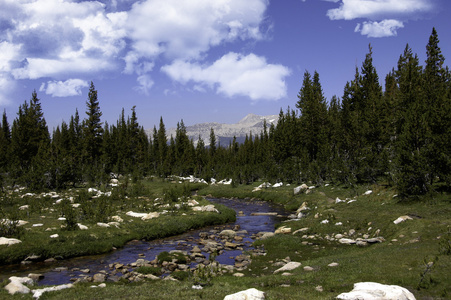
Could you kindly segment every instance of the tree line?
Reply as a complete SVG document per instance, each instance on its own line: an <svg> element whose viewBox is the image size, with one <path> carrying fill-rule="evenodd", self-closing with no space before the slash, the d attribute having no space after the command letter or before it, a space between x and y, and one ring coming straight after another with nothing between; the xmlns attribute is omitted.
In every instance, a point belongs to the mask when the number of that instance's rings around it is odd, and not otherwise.
<svg viewBox="0 0 451 300"><path fill-rule="evenodd" d="M385 88L381 86L378 74L373 64L371 44L360 69L356 67L354 78L346 83L341 99L335 95L328 101L324 96L318 72L305 72L295 107L280 111L277 124L265 125L261 133L249 133L241 144L234 139L227 145L220 145L212 128L208 145L199 137L197 144L188 138L183 120L178 123L175 136L167 137L163 118L149 137L138 122L136 107L131 108L131 116L126 117L123 109L118 121L112 125L101 121L102 114L95 86L91 81L86 106L86 116L82 121L77 110L68 123L63 121L50 135L37 93L33 92L30 100L21 105L11 127L4 111L0 130L0 186L19 184L33 190L52 188L60 189L85 183L101 185L109 181L111 174L131 175L135 179L151 175L165 177L169 175L187 176L192 175L209 180L213 178L232 178L235 183L248 184L260 179L291 183L310 182L320 185L327 181L341 183L351 186L363 183L382 183L395 186L403 198L427 194L440 189L449 190L451 181L451 74L440 49L438 36L434 27L426 48L427 58L423 67L420 63L418 57L407 44L396 65L385 77Z"/></svg>

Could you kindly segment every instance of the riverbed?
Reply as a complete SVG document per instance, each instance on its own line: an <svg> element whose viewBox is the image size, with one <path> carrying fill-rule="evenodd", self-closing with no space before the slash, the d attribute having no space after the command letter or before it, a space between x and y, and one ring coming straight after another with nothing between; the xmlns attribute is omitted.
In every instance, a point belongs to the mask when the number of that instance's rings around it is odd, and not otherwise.
<svg viewBox="0 0 451 300"><path fill-rule="evenodd" d="M131 241L122 248L106 254L81 257L49 263L40 262L24 265L0 266L0 272L2 280L11 276L26 276L30 273L38 273L44 275L43 279L38 282L39 285L56 285L69 283L89 270L91 276L97 273L108 270L110 264L118 263L126 265L140 259L152 260L161 252L175 250L190 251L195 246L199 246L200 234L205 233L217 232L226 229L237 228L241 231L246 233L243 237L241 250L225 250L215 258L221 264L233 265L235 257L252 248L253 238L258 232L274 231L274 225L285 219L288 214L283 208L267 202L236 199L215 199L209 198L210 202L222 204L234 209L237 214L236 222L223 225L205 228L188 232L184 234L168 238L150 241ZM265 213L277 213L273 215L265 215ZM207 258L209 253L203 253Z"/></svg>

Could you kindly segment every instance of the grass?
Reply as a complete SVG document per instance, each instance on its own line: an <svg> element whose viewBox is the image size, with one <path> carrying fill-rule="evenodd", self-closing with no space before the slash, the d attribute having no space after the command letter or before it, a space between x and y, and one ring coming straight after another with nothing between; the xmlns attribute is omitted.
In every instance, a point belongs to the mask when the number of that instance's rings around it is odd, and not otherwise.
<svg viewBox="0 0 451 300"><path fill-rule="evenodd" d="M234 187L228 186L204 186L198 194L219 197L256 198L280 204L294 211L305 201L309 208L305 217L297 221L283 223L278 225L290 227L294 231L303 228L309 228L298 234L277 235L272 238L255 242L256 246L264 246L268 255L254 257L250 266L244 273L246 277L238 278L228 275L211 278L209 285L200 290L191 289L195 281L189 274L180 274L180 282L162 281L146 281L132 284L108 283L106 288L91 289L89 285L81 284L72 289L46 294L41 299L123 299L132 297L138 299L223 299L226 295L250 288L256 288L265 292L268 299L333 299L340 293L350 291L356 282L369 281L401 286L410 290L417 299L451 299L451 197L445 193L435 195L422 201L406 203L400 202L392 188L384 186L360 186L353 189L337 186L318 187L308 194L293 195L294 186L251 192L258 184ZM386 241L364 247L342 244L326 238L348 233L355 230L353 238L368 236L382 236ZM274 262L287 258L303 263L301 267L290 272L291 276L274 275ZM413 219L394 225L394 219L407 214ZM135 230L145 230L146 226L134 222ZM357 201L350 203L336 203L337 198ZM0 292L0 298L7 296L3 288ZM10 298L31 299L29 295ZM333 262L339 263L335 268L327 266ZM312 267L313 271L304 270L305 265ZM366 190L372 190L372 194L364 195ZM186 226L192 223L188 215ZM326 218L330 223L321 224ZM322 287L322 292L317 290L318 285Z"/></svg>

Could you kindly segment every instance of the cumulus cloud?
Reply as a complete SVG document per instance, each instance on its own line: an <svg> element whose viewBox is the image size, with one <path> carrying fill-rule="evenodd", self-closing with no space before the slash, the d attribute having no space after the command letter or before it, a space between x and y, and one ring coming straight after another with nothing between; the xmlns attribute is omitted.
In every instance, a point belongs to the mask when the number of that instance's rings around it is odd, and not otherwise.
<svg viewBox="0 0 451 300"><path fill-rule="evenodd" d="M396 36L397 34L397 29L404 27L403 22L396 20L384 20L380 22L363 22L362 26L359 22L355 29L355 32L359 32L363 35L367 35L369 37L373 37L377 38L381 37Z"/></svg>
<svg viewBox="0 0 451 300"><path fill-rule="evenodd" d="M125 58L127 64L126 71L130 72L141 58L151 59L163 54L168 59L197 59L210 48L225 42L229 42L239 39L261 39L260 25L263 19L268 4L268 0L249 0L245 1L239 0L192 0L188 1L168 0L147 0L149 1L136 2L128 14L127 28L132 42L132 51L128 52Z"/></svg>
<svg viewBox="0 0 451 300"><path fill-rule="evenodd" d="M139 91L147 94L154 84L151 75L156 61L166 63L176 60L203 61L207 56L210 49L221 44L247 40L260 40L264 38L262 27L269 0L192 0L188 1L172 0L145 0L137 1L123 0L101 1L67 0L0 0L2 8L0 12L0 76L2 82L27 79L36 80L45 78L50 80L41 87L48 93L55 96L79 92L73 85L73 80L68 78L80 77L106 71L114 71L136 76Z"/></svg>
<svg viewBox="0 0 451 300"><path fill-rule="evenodd" d="M358 24L355 31L360 33L369 37L378 37L395 36L397 33L397 29L405 27L402 21L416 19L422 15L431 11L434 7L433 3L428 0L341 0L339 1L325 0L331 2L340 2L340 7L328 10L326 15L332 20L352 20L361 18L370 20L361 25Z"/></svg>
<svg viewBox="0 0 451 300"><path fill-rule="evenodd" d="M284 80L290 73L289 69L284 66L271 64L267 63L266 58L251 54L245 56L232 52L225 55L211 65L201 65L197 63L192 63L180 60L175 61L173 64L162 67L162 71L174 80L186 85L190 81L195 82L194 89L201 90L203 86L216 90L216 92L230 97L239 95L248 97L255 101L264 99L269 100L277 100L286 96L286 85Z"/></svg>
<svg viewBox="0 0 451 300"><path fill-rule="evenodd" d="M81 88L88 88L88 82L80 79L70 79L65 81L50 81L42 84L39 90L44 92L49 95L53 97L64 97L81 95Z"/></svg>

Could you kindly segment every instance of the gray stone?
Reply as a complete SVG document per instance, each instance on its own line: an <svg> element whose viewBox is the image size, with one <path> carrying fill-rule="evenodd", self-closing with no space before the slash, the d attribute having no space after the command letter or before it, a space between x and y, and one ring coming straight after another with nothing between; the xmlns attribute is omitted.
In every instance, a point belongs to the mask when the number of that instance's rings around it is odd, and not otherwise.
<svg viewBox="0 0 451 300"><path fill-rule="evenodd" d="M101 282L99 283L105 282L106 278L106 275L101 273L98 273L94 275L93 278L93 282Z"/></svg>
<svg viewBox="0 0 451 300"><path fill-rule="evenodd" d="M274 274L276 274L280 272L290 271L295 269L301 266L301 263L297 262L289 262L282 267L274 271Z"/></svg>

